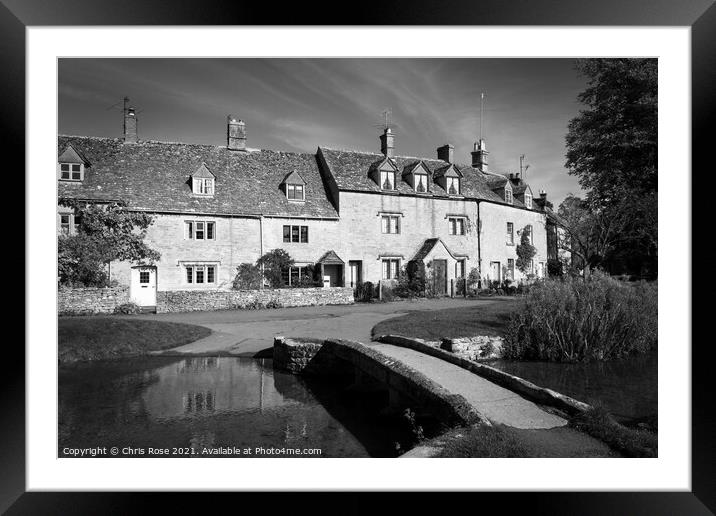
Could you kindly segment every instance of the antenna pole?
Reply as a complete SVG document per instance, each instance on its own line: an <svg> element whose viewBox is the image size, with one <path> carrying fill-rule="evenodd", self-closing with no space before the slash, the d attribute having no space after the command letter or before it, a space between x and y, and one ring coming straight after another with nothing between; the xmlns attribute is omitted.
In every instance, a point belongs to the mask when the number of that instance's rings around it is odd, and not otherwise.
<svg viewBox="0 0 716 516"><path fill-rule="evenodd" d="M480 134L479 139L482 140L483 136L483 110L484 96L484 92L481 93L480 110Z"/></svg>

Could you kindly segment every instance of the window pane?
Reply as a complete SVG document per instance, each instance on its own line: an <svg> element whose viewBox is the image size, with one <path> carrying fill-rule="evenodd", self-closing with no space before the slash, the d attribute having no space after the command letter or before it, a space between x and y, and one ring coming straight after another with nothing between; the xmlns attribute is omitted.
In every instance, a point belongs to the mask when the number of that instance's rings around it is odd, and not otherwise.
<svg viewBox="0 0 716 516"><path fill-rule="evenodd" d="M193 222L186 222L187 234L187 238L192 239L194 238L193 227Z"/></svg>
<svg viewBox="0 0 716 516"><path fill-rule="evenodd" d="M400 260L392 260L391 263L391 279L394 279L398 277L399 261Z"/></svg>
<svg viewBox="0 0 716 516"><path fill-rule="evenodd" d="M293 185L287 185L287 197L290 201L291 200L295 199L295 186Z"/></svg>
<svg viewBox="0 0 716 516"><path fill-rule="evenodd" d="M299 242L299 230L300 232L299 226L292 226L291 229L292 233L291 234L291 241L294 242Z"/></svg>
<svg viewBox="0 0 716 516"><path fill-rule="evenodd" d="M308 226L301 226L301 234L300 239L301 243L308 243Z"/></svg>
<svg viewBox="0 0 716 516"><path fill-rule="evenodd" d="M290 226L284 224L283 229L283 242L290 242L291 240L291 233Z"/></svg>
<svg viewBox="0 0 716 516"><path fill-rule="evenodd" d="M460 235L464 235L464 220L462 219L458 219L458 232Z"/></svg>
<svg viewBox="0 0 716 516"><path fill-rule="evenodd" d="M202 222L196 222L196 239L204 239L204 223Z"/></svg>
<svg viewBox="0 0 716 516"><path fill-rule="evenodd" d="M281 273L282 277L282 281L283 285L289 285L290 278L289 273L289 269L283 269Z"/></svg>
<svg viewBox="0 0 716 516"><path fill-rule="evenodd" d="M303 185L296 185L295 188L295 196L297 200L303 200L304 198Z"/></svg>
<svg viewBox="0 0 716 516"><path fill-rule="evenodd" d="M300 269L296 267L291 267L290 270L290 284L291 286L295 286L299 284L300 278Z"/></svg>
<svg viewBox="0 0 716 516"><path fill-rule="evenodd" d="M382 216L381 220L382 226L382 233L386 234L389 233L389 217L387 216Z"/></svg>
<svg viewBox="0 0 716 516"><path fill-rule="evenodd" d="M383 260L382 262L383 268L382 275L382 279L388 279L389 277L389 261L387 260Z"/></svg>
<svg viewBox="0 0 716 516"><path fill-rule="evenodd" d="M208 179L206 180L207 184L207 194L213 195L213 189L214 191L213 184L213 179Z"/></svg>
<svg viewBox="0 0 716 516"><path fill-rule="evenodd" d="M204 283L204 267L196 267L196 272L195 270L196 276L196 283L199 284Z"/></svg>
<svg viewBox="0 0 716 516"><path fill-rule="evenodd" d="M144 284L149 283L149 272L147 271L140 271L140 283Z"/></svg>
<svg viewBox="0 0 716 516"><path fill-rule="evenodd" d="M395 217L391 217L391 226L390 231L391 233L395 233L397 234L399 232L398 229L399 220L397 216Z"/></svg>
<svg viewBox="0 0 716 516"><path fill-rule="evenodd" d="M207 235L207 239L213 239L214 237L214 223L212 222L208 222L206 223Z"/></svg>
<svg viewBox="0 0 716 516"><path fill-rule="evenodd" d="M80 180L81 178L81 174L78 170L77 172L73 171L72 174L72 179L75 180Z"/></svg>
<svg viewBox="0 0 716 516"><path fill-rule="evenodd" d="M193 267L189 266L187 266L186 269L186 275L187 283L193 283Z"/></svg>
<svg viewBox="0 0 716 516"><path fill-rule="evenodd" d="M70 169L70 165L68 164L61 164L61 171L69 171Z"/></svg>
<svg viewBox="0 0 716 516"><path fill-rule="evenodd" d="M207 282L210 283L214 283L215 281L215 267L213 266L208 266L207 269Z"/></svg>
<svg viewBox="0 0 716 516"><path fill-rule="evenodd" d="M75 172L80 172L80 165L78 164L72 164L72 171Z"/></svg>

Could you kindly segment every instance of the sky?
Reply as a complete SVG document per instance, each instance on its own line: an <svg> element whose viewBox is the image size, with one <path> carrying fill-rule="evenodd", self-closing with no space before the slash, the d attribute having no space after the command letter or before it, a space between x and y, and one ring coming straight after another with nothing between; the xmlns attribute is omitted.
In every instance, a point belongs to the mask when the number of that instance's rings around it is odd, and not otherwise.
<svg viewBox="0 0 716 516"><path fill-rule="evenodd" d="M160 59L138 58L130 59L60 59L58 68L59 134L116 137L122 136L122 98L126 96L137 110L139 139L149 140L226 145L226 116L232 114L246 122L248 147L314 153L318 147L380 152L379 136L382 131L383 112L389 109L394 126L396 155L435 158L436 148L446 143L454 144L455 162L470 164L470 152L480 133L480 97L483 92L482 134L487 146L490 171L501 173L519 172L519 156L525 154L526 178L536 196L543 189L556 207L570 193L581 194L577 179L565 170L565 138L568 122L583 108L576 97L586 86L586 79L575 70L573 59L451 59L347 59Z"/></svg>

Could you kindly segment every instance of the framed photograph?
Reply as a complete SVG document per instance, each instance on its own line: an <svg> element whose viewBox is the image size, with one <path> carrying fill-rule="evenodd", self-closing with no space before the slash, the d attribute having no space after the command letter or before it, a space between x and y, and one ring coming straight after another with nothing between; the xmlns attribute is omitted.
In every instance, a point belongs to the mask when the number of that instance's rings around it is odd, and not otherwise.
<svg viewBox="0 0 716 516"><path fill-rule="evenodd" d="M162 8L148 4L119 12L102 2L57 2L51 6L7 1L3 8L4 142L25 158L26 226L26 341L24 378L5 377L9 416L2 463L8 481L1 508L20 514L60 507L80 513L118 504L135 511L142 499L127 500L122 491L399 491L522 492L557 514L620 504L624 513L707 513L715 508L712 431L707 418L703 350L691 342L691 164L703 156L713 80L715 10L710 1L649 7L636 0L611 9L583 3L522 7L460 5L443 13L427 7L364 13L350 27L285 11L272 18L217 3ZM658 270L670 272L657 294ZM85 490L114 493L87 499Z"/></svg>

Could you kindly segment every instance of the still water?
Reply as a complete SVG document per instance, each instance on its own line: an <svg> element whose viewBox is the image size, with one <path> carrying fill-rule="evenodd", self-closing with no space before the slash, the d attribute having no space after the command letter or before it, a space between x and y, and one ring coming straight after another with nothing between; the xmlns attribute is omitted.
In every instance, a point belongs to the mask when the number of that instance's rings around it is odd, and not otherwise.
<svg viewBox="0 0 716 516"><path fill-rule="evenodd" d="M398 455L396 443L405 447L410 438L409 429L380 414L381 402L375 399L348 395L334 382L311 380L272 369L272 360L229 357L144 357L140 359L128 359L62 366L59 373L59 456L66 456L65 448L107 447L132 448L134 456L146 456L148 448L180 448L179 453L200 457L208 450L228 451L250 449L253 456L288 456L278 454L277 449L320 449L319 457L393 457Z"/></svg>
<svg viewBox="0 0 716 516"><path fill-rule="evenodd" d="M657 355L649 355L620 360L583 363L529 362L496 361L488 364L509 373L521 377L540 386L552 389L590 404L601 403L619 420L626 423L631 421L655 417L658 411L657 394Z"/></svg>

